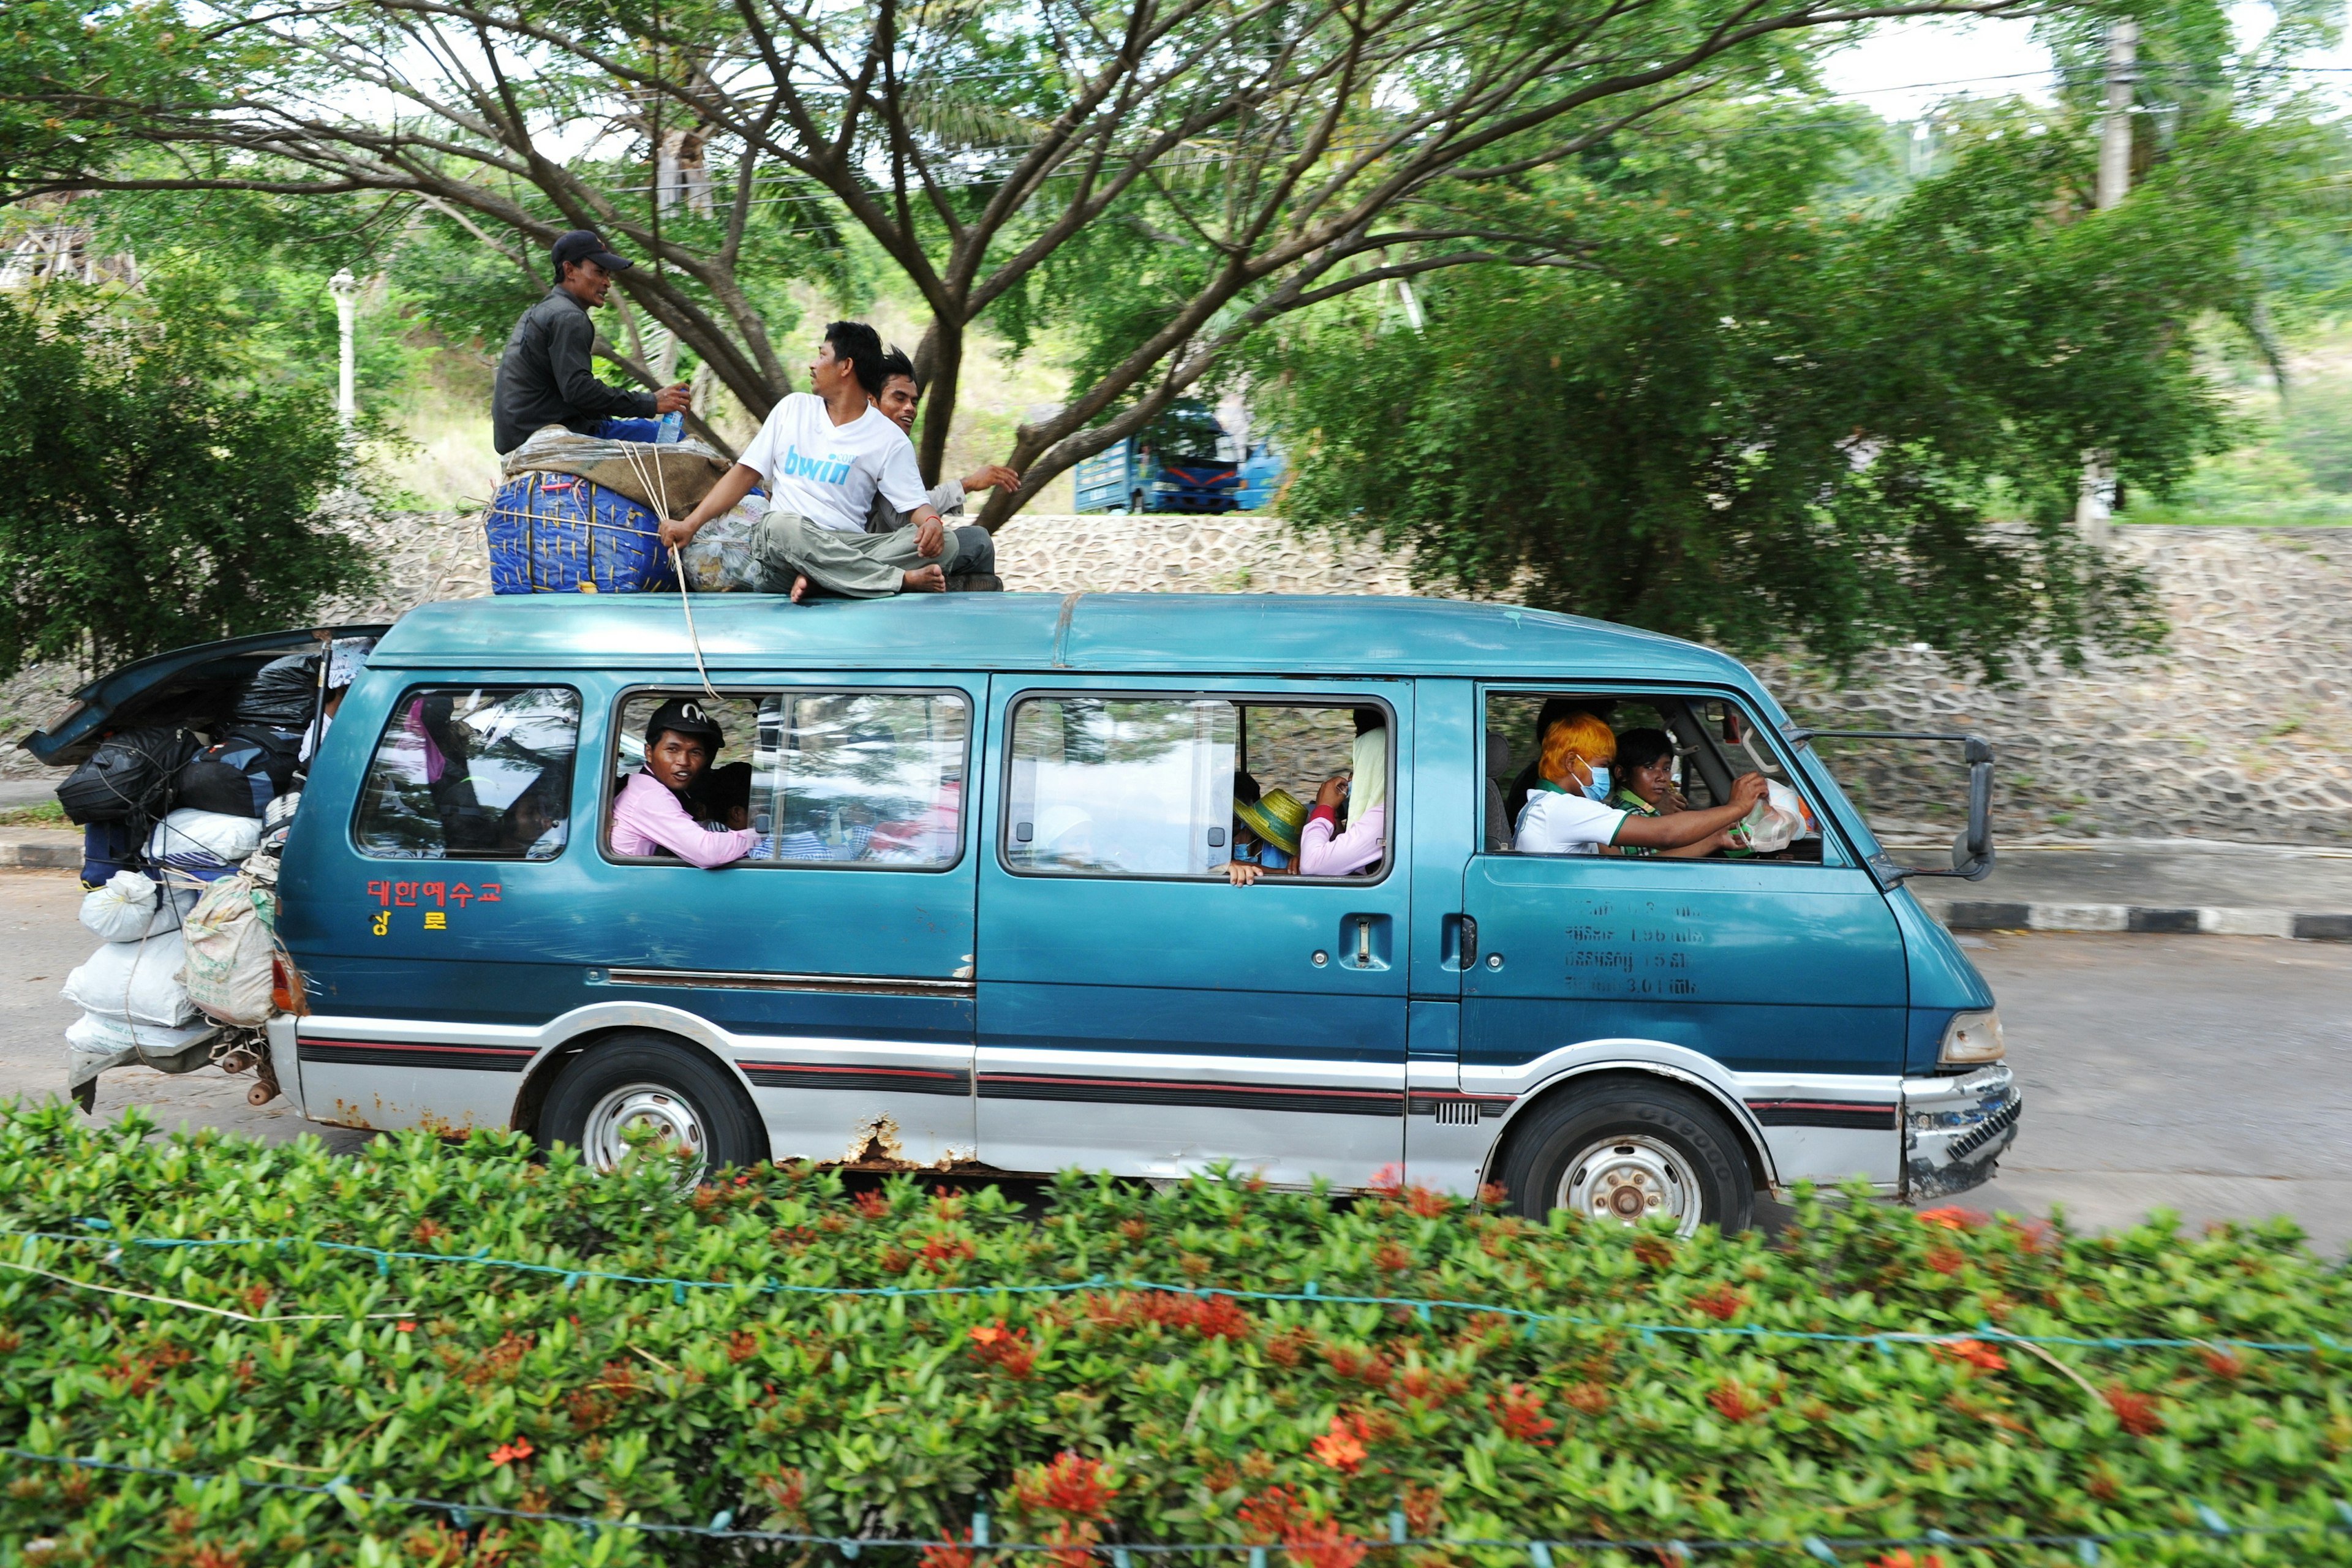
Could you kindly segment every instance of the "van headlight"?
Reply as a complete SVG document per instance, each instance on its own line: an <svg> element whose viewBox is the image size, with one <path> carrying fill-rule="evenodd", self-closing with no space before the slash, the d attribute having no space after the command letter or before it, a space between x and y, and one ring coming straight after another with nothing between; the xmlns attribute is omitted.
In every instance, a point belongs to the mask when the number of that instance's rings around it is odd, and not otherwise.
<svg viewBox="0 0 2352 1568"><path fill-rule="evenodd" d="M1957 1013L1949 1021L1944 1035L1939 1054L1939 1065L1947 1067L1965 1067L2002 1060L2005 1057L2005 1041L1998 1010Z"/></svg>

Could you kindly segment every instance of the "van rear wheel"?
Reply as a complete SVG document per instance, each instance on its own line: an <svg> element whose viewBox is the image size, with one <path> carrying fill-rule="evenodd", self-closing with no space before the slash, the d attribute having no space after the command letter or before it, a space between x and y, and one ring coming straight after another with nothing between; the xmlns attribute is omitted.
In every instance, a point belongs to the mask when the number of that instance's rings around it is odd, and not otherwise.
<svg viewBox="0 0 2352 1568"><path fill-rule="evenodd" d="M1667 1219L1685 1237L1708 1223L1729 1234L1752 1224L1754 1190L1738 1135L1717 1110L1692 1092L1664 1084L1653 1087L1618 1081L1582 1094L1570 1089L1537 1107L1512 1133L1496 1172L1516 1212L1536 1220L1565 1207L1595 1223L1631 1225L1645 1219Z"/></svg>
<svg viewBox="0 0 2352 1568"><path fill-rule="evenodd" d="M764 1126L740 1086L701 1052L656 1033L634 1032L608 1037L588 1047L564 1068L549 1093L539 1124L541 1142L569 1144L593 1169L609 1172L665 1147L680 1162L682 1176L696 1182L726 1166L749 1166L770 1156Z"/></svg>

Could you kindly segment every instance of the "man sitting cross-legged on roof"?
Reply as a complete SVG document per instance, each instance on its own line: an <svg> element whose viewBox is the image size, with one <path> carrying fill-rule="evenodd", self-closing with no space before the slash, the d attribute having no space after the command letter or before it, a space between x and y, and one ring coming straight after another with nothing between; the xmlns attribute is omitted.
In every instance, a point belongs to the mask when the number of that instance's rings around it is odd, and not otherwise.
<svg viewBox="0 0 2352 1568"><path fill-rule="evenodd" d="M873 405L884 386L881 342L872 328L860 322L830 323L809 372L812 393L789 395L778 402L740 461L685 519L664 521L659 531L665 545L684 546L705 523L732 509L757 484L766 484L772 506L752 532L752 548L765 592L789 588L797 601L812 583L850 597L878 597L904 591L942 592L948 573L961 569L943 523L927 499L907 435ZM866 516L877 489L893 507L911 515L911 525L883 535L865 532Z"/></svg>

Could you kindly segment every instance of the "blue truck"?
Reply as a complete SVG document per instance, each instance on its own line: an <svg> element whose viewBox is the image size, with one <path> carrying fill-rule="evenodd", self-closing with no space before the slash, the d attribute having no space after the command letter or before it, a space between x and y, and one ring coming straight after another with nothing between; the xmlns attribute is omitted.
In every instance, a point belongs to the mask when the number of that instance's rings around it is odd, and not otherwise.
<svg viewBox="0 0 2352 1568"><path fill-rule="evenodd" d="M1080 512L1213 514L1268 510L1287 477L1287 462L1271 441L1262 440L1244 446L1221 428L1204 406L1187 405L1139 437L1125 438L1076 466L1076 509Z"/></svg>

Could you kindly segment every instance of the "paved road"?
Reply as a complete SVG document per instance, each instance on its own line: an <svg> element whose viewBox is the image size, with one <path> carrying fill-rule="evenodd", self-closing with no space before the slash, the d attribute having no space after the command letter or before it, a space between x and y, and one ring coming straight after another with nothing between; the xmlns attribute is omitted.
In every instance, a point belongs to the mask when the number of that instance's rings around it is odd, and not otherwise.
<svg viewBox="0 0 2352 1568"><path fill-rule="evenodd" d="M2286 1213L2333 1254L2352 1239L2352 945L2250 938L2049 933L1962 939L2000 994L2011 1052L2029 1100L2023 1133L1996 1182L1965 1200L1975 1206L2041 1213L2061 1204L2079 1226L2126 1225L2158 1205L2177 1209L2188 1224ZM71 873L0 871L0 1097L54 1094L62 1084L62 1029L73 1016L57 988L92 944L74 917L79 893ZM138 1103L169 1127L218 1126L278 1141L313 1131L339 1148L357 1147L368 1134L310 1127L279 1103L256 1110L244 1102L250 1078L228 1079L210 1070L183 1078L121 1068L100 1080L101 1114Z"/></svg>

